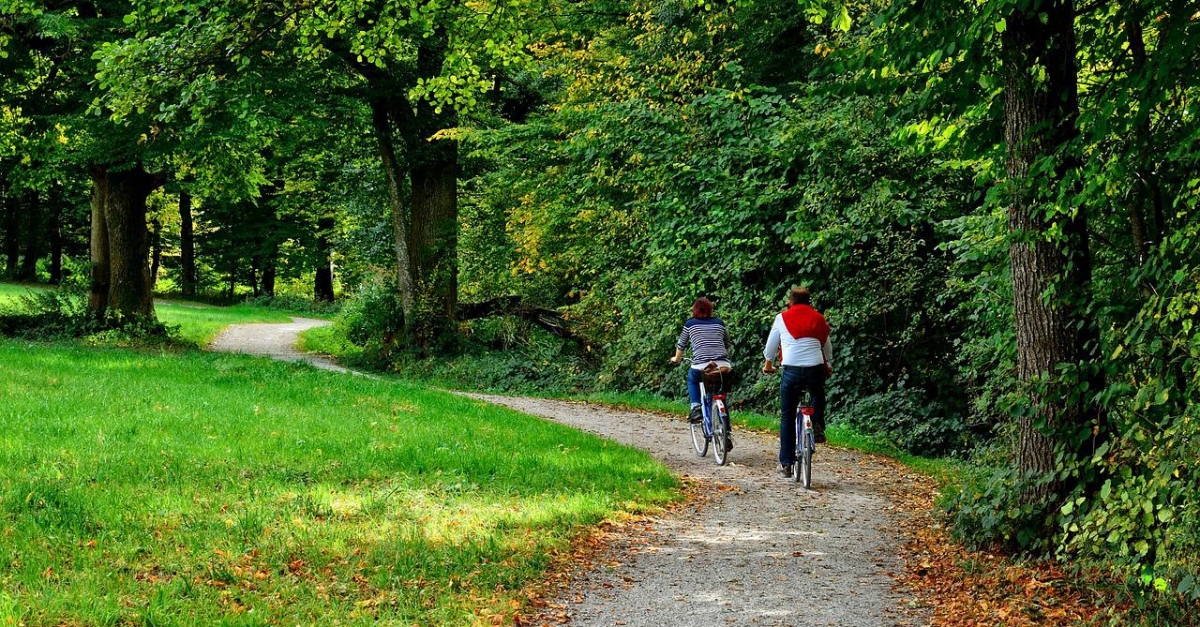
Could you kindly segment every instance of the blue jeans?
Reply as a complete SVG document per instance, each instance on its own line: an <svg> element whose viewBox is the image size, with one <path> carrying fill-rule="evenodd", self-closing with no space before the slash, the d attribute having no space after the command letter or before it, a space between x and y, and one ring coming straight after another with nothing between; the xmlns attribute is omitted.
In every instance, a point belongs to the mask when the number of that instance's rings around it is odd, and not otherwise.
<svg viewBox="0 0 1200 627"><path fill-rule="evenodd" d="M692 405L697 405L702 404L700 388L700 384L702 380L703 371L695 368L688 368L687 383L690 401Z"/></svg>
<svg viewBox="0 0 1200 627"><path fill-rule="evenodd" d="M826 372L823 365L807 367L784 366L781 376L780 387L781 412L779 461L782 466L790 466L795 460L795 448L797 437L797 407L804 391L810 392L812 404L814 408L813 421L814 433L823 434L825 426L824 417Z"/></svg>

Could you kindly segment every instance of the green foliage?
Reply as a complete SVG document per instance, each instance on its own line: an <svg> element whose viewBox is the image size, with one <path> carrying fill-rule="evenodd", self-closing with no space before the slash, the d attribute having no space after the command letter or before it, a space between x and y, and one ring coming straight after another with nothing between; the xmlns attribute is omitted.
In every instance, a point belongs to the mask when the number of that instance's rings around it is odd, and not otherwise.
<svg viewBox="0 0 1200 627"><path fill-rule="evenodd" d="M1033 482L1046 481L1045 477L1022 477L1012 465L991 468L981 467L967 474L954 496L946 504L954 537L972 547L999 547L1022 554L1037 555L1052 551L1056 545L1052 526L1046 522L1054 519L1054 502L1048 499L1040 501L1029 501L1022 499L1022 490Z"/></svg>
<svg viewBox="0 0 1200 627"><path fill-rule="evenodd" d="M350 365L363 365L380 369L388 368L394 352L403 347L396 346L404 328L404 317L394 287L394 279L377 274L368 282L363 284L342 307L341 312L335 323L337 333L362 349L356 357L362 361Z"/></svg>
<svg viewBox="0 0 1200 627"><path fill-rule="evenodd" d="M338 301L330 302L315 301L311 298L294 294L272 296L264 295L247 299L243 303L249 306L276 310L304 315L314 315L322 317L331 317L337 314L343 304Z"/></svg>
<svg viewBox="0 0 1200 627"><path fill-rule="evenodd" d="M468 143L498 168L476 184L490 192L479 211L485 216L507 215L508 248L494 241L498 220L479 238L495 253L465 266L496 277L497 255L506 255L511 275L501 282L534 301L560 307L591 345L602 348L601 385L680 396L679 376L662 366L696 295L709 295L733 335L733 356L744 375L737 402L764 411L778 402L773 384L756 374L765 334L790 284L808 283L834 326L838 368L833 382L834 420L856 399L903 388L927 412L920 415L931 427L967 413L969 402L958 374L934 365L949 362L961 335L961 321L950 315L966 292L945 290L955 258L941 245L957 235L944 224L973 207L968 172L939 163L914 148L891 140L902 126L884 117L885 100L871 97L836 98L822 81L796 82L821 61L820 54L792 54L787 69L757 44L783 44L808 51L823 31L793 13L758 4L726 13L689 12L680 5L637 3L632 20L599 32L585 47L551 46L544 55L545 75L558 81L554 108L533 116L525 123L469 136Z"/></svg>
<svg viewBox="0 0 1200 627"><path fill-rule="evenodd" d="M991 436L991 429L986 425L969 425L961 416L949 411L935 400L926 400L920 392L900 388L868 396L860 396L841 405L837 417L838 422L862 433L877 434L892 442L901 450L928 456L957 455L964 458Z"/></svg>
<svg viewBox="0 0 1200 627"><path fill-rule="evenodd" d="M391 369L404 377L429 380L452 388L511 394L570 395L593 390L596 386L596 373L590 365L568 345L538 329L524 329L509 320L501 319L471 326L470 348L457 355L435 360L420 360L402 359L393 363Z"/></svg>

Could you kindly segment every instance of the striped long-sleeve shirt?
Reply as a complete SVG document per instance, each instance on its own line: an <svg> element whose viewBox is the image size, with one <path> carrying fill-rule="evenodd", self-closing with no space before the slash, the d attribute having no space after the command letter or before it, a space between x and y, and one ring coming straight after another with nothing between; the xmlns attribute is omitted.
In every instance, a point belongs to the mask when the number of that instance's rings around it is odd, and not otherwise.
<svg viewBox="0 0 1200 627"><path fill-rule="evenodd" d="M729 362L728 354L729 334L723 322L718 318L712 317L703 319L691 318L685 323L677 342L677 349L683 351L690 345L692 352L693 367L701 368L711 361Z"/></svg>

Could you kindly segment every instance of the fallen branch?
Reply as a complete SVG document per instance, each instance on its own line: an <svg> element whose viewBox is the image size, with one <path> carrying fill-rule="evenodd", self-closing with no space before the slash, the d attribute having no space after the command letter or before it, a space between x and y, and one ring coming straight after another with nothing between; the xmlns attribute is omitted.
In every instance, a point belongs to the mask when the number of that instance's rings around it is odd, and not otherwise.
<svg viewBox="0 0 1200 627"><path fill-rule="evenodd" d="M525 305L520 296L505 296L476 303L460 304L457 311L459 320L473 320L496 316L515 316L544 330L560 338L572 341L582 347L586 347L586 342L571 331L561 313L556 310L540 307Z"/></svg>

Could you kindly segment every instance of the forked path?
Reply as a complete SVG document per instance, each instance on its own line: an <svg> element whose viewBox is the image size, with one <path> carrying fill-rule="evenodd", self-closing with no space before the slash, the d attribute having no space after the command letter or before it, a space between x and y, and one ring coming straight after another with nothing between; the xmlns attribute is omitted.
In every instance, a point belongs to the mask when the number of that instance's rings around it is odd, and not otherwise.
<svg viewBox="0 0 1200 627"><path fill-rule="evenodd" d="M468 394L474 398L550 419L647 451L692 483L701 496L611 541L606 552L573 576L538 622L593 627L708 627L738 625L773 627L881 627L921 625L927 621L894 588L893 574L902 570L898 551L905 519L888 494L906 485L904 469L871 456L821 446L814 461L813 490L808 491L774 474L777 439L769 435L735 431L736 446L726 467L717 467L710 452L706 458L695 457L681 412L677 419L574 402ZM311 361L293 349L298 331L320 321L297 320L291 325L241 325L228 328L209 348Z"/></svg>

